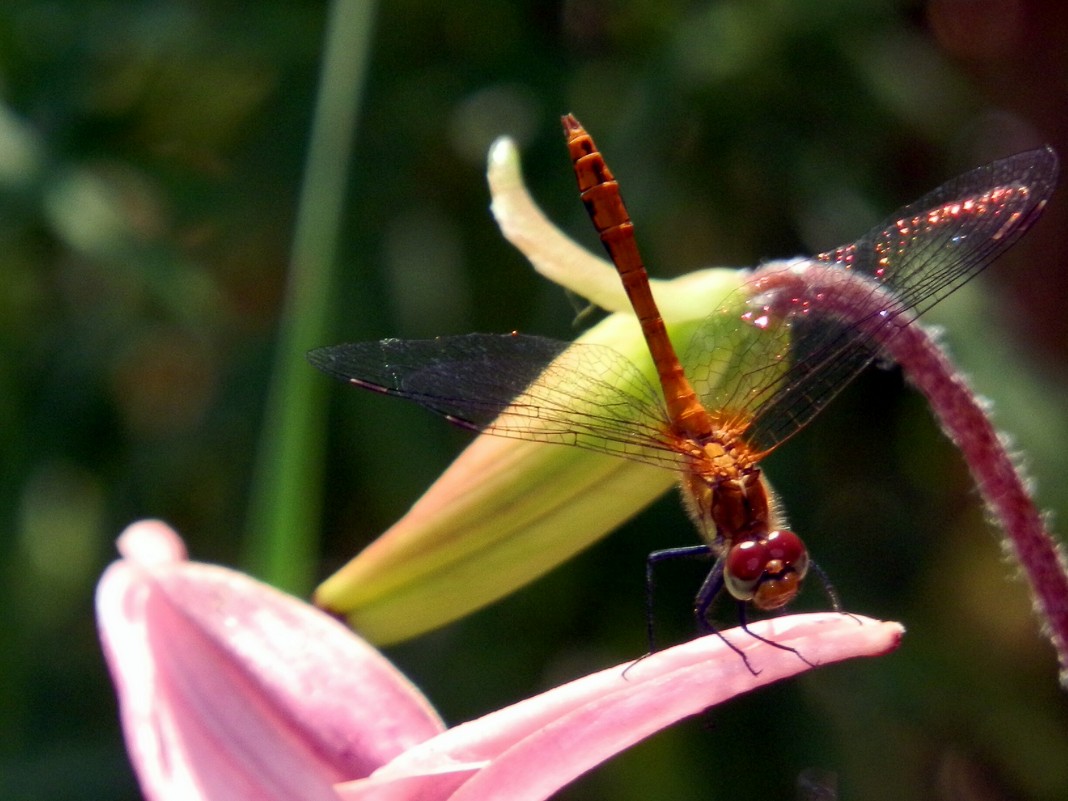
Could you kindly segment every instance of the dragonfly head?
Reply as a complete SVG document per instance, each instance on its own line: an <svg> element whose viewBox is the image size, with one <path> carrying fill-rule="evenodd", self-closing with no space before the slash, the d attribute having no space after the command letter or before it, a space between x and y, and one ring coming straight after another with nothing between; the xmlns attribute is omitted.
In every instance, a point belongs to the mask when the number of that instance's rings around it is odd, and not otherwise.
<svg viewBox="0 0 1068 801"><path fill-rule="evenodd" d="M740 601L751 601L758 609L765 610L777 609L789 603L797 594L808 569L809 561L806 547L796 534L788 530L777 530L769 533L766 537L740 541L731 546L724 565L724 583L731 595Z"/></svg>

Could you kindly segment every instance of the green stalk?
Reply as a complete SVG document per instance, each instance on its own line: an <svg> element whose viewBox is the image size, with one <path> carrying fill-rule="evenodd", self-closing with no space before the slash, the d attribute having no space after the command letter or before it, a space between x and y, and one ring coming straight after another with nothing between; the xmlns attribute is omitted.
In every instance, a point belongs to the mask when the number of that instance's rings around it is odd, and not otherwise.
<svg viewBox="0 0 1068 801"><path fill-rule="evenodd" d="M323 423L327 384L306 364L304 353L324 340L329 319L337 248L353 142L370 47L374 7L372 0L335 0L327 24L320 88L312 125L304 179L301 190L289 276L262 433L253 480L244 568L278 587L305 595L313 583L320 515L324 442Z"/></svg>

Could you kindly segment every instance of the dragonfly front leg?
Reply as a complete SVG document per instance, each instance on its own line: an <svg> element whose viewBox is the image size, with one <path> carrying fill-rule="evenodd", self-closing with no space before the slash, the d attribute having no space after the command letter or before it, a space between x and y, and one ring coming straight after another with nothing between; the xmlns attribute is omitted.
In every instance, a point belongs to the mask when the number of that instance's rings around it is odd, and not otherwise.
<svg viewBox="0 0 1068 801"><path fill-rule="evenodd" d="M726 559L725 555L718 558L702 584L695 599L695 613L699 627L707 634L715 634L732 650L740 656L748 669L755 676L760 672L754 668L743 651L728 640L722 632L711 623L708 614L714 600L724 588L724 566ZM794 648L781 644L752 632L748 627L747 616L747 603L739 599L736 603L740 628L753 638L779 649L791 652L808 665L815 666Z"/></svg>
<svg viewBox="0 0 1068 801"><path fill-rule="evenodd" d="M662 562L680 559L707 559L713 555L712 549L707 545L701 545L678 547L651 552L646 558L646 616L648 648L650 653L656 653L654 615L654 591L655 581L654 574L655 566ZM718 570L722 575L722 566ZM717 571L714 566L713 572Z"/></svg>

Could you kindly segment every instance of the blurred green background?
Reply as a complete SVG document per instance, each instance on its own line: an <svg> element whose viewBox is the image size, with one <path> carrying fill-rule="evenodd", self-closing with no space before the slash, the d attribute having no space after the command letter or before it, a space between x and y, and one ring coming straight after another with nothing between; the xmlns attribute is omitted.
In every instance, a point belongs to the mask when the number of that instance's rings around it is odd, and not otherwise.
<svg viewBox="0 0 1068 801"><path fill-rule="evenodd" d="M764 259L816 252L855 238L889 212L966 168L1046 142L1068 154L1068 14L1053 0L896 2L875 0L471 2L382 4L338 52L361 90L319 84L330 6L309 2L6 2L0 10L0 471L0 633L0 797L7 799L138 799L92 619L92 590L122 527L141 516L161 517L179 528L196 559L232 564L308 591L400 516L468 440L422 410L334 385L302 363L303 348L351 339L516 330L571 338L576 308L560 290L538 278L499 235L489 215L483 161L492 138L507 133L519 140L531 189L554 221L594 247L559 133L558 114L572 110L596 136L623 185L652 272L666 277L711 264L749 266ZM904 621L909 632L899 653L876 661L837 666L755 694L664 733L573 785L561 798L798 798L797 784L837 782L842 798L1053 799L1068 797L1068 699L1058 685L1056 664L959 458L898 372L872 369L766 466L792 518L851 611ZM452 723L470 718L584 672L640 655L644 647L642 564L647 551L695 541L676 498L668 497L596 547L513 597L464 621L389 652ZM1024 456L1042 507L1068 517L1066 208L1058 195L1038 228L993 268L929 315ZM329 219L329 199L312 190L299 202L318 93L356 113L356 131L321 150L339 171L352 159L341 217ZM701 566L667 565L661 572L657 624L663 640L686 638ZM313 252L339 230L334 284L285 293L299 218ZM295 330L282 327L284 303L303 309ZM288 527L297 537L280 548L266 535ZM826 606L811 588L799 608Z"/></svg>

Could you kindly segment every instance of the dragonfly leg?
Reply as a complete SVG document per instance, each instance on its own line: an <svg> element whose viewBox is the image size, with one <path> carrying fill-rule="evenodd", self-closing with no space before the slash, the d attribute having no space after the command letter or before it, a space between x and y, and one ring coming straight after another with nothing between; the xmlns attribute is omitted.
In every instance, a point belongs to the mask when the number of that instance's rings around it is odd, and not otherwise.
<svg viewBox="0 0 1068 801"><path fill-rule="evenodd" d="M724 644L738 655L752 675L757 676L760 672L754 668L743 651L727 639L724 634L709 620L709 611L713 602L723 589L724 585L723 573L724 569L724 561L721 556L715 563L700 588L695 599L695 615L699 629L705 634L714 634L720 638ZM749 633L745 625L745 616L746 606L745 602L738 601L738 613L742 628Z"/></svg>
<svg viewBox="0 0 1068 801"><path fill-rule="evenodd" d="M840 598L838 594L825 571L814 560L810 560L809 565L809 570L815 573L820 582L833 610L839 613L844 613Z"/></svg>
<svg viewBox="0 0 1068 801"><path fill-rule="evenodd" d="M727 646L741 657L747 668L755 676L760 672L752 666L744 652L728 640L723 633L716 628L707 617L712 603L723 588L723 571L722 560L717 560L698 592L695 602L695 614L699 625L704 632L716 634ZM740 628L753 638L773 647L793 653L806 664L815 667L797 649L781 644L757 634L748 628L747 605L745 601L737 601L737 611Z"/></svg>
<svg viewBox="0 0 1068 801"><path fill-rule="evenodd" d="M746 612L746 604L740 601L738 604L738 613L740 624L740 628L750 636L772 647L795 654L802 662L811 667L816 667L817 665L811 662L806 658L795 648L781 644L753 632L748 628L748 624ZM738 649L731 646L733 650L738 651ZM747 667L749 665L748 660L746 660ZM719 635L723 638L722 634Z"/></svg>
<svg viewBox="0 0 1068 801"><path fill-rule="evenodd" d="M715 563L702 584L695 598L694 610L698 626L703 633L719 633L710 621L708 615L711 605L723 589L724 585L724 560L721 556Z"/></svg>
<svg viewBox="0 0 1068 801"><path fill-rule="evenodd" d="M655 566L662 562L680 559L707 559L713 554L708 545L695 545L659 550L648 554L646 561L646 617L648 650L649 654L656 653L654 615L654 606Z"/></svg>
<svg viewBox="0 0 1068 801"><path fill-rule="evenodd" d="M854 619L858 624L862 624L859 618L852 614L844 610L840 597L825 571L815 561L810 561L809 566L810 571L814 572L821 584L834 612L848 616Z"/></svg>

